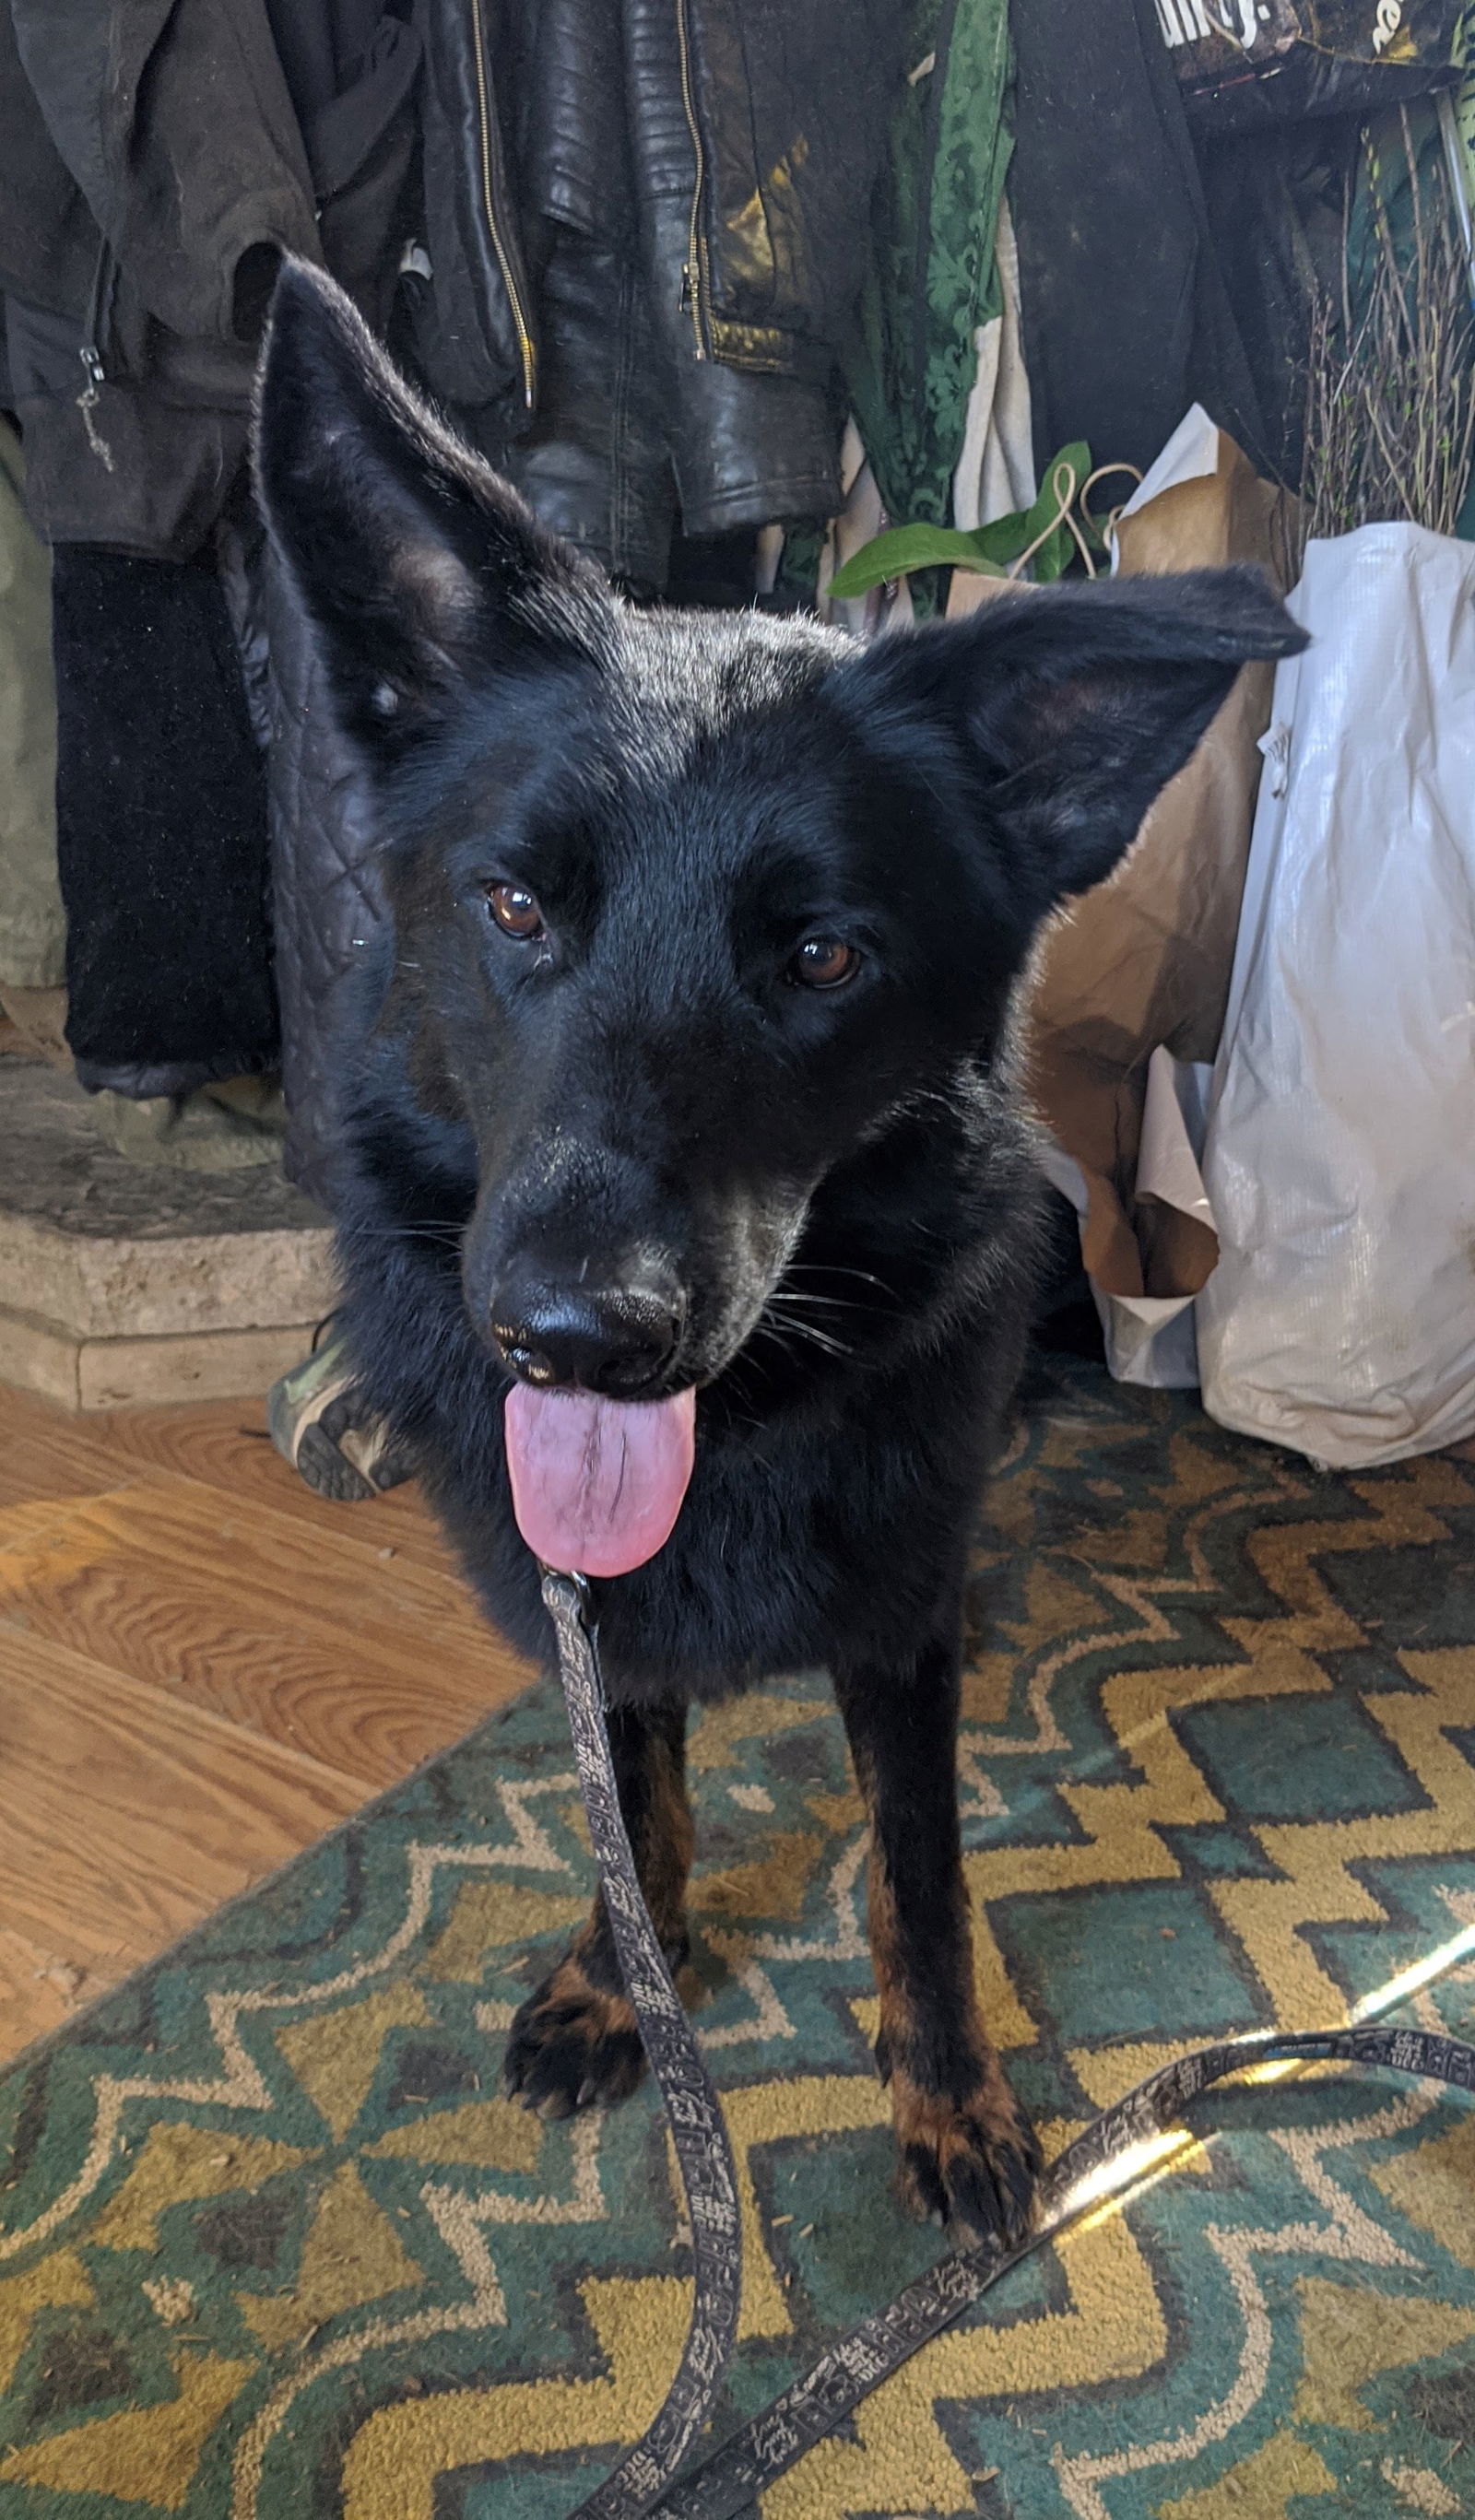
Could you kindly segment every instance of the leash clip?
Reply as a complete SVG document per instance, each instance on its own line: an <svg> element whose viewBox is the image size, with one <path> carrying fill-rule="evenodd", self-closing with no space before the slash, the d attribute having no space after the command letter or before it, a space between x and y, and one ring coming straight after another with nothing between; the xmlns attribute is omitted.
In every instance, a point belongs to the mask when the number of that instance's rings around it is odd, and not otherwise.
<svg viewBox="0 0 1475 2520"><path fill-rule="evenodd" d="M596 1698L602 1712L609 1712L598 1648L598 1621L590 1579L580 1571L556 1568L539 1558L537 1562L545 1605L558 1628L561 1618L575 1626L586 1643Z"/></svg>
<svg viewBox="0 0 1475 2520"><path fill-rule="evenodd" d="M598 1622L590 1579L582 1572L571 1570L564 1574L563 1580L571 1586L576 1596L580 1625L592 1642L597 1634Z"/></svg>
<svg viewBox="0 0 1475 2520"><path fill-rule="evenodd" d="M579 1571L555 1567L538 1557L536 1562L547 1600L550 1587L567 1588L574 1598L573 1603L579 1623L585 1634L593 1638L597 1630L598 1623L594 1608L592 1588L588 1576Z"/></svg>

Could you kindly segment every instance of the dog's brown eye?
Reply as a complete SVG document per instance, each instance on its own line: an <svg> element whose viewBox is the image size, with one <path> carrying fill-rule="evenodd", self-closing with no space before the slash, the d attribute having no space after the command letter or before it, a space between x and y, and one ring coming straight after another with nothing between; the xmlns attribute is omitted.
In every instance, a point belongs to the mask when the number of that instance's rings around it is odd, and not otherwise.
<svg viewBox="0 0 1475 2520"><path fill-rule="evenodd" d="M848 981L859 968L860 956L856 949L838 937L810 938L797 950L788 967L789 976L799 984L814 989L833 989Z"/></svg>
<svg viewBox="0 0 1475 2520"><path fill-rule="evenodd" d="M487 897L494 919L508 935L521 941L534 939L544 932L544 922L539 906L531 893L519 885L504 882L489 886Z"/></svg>

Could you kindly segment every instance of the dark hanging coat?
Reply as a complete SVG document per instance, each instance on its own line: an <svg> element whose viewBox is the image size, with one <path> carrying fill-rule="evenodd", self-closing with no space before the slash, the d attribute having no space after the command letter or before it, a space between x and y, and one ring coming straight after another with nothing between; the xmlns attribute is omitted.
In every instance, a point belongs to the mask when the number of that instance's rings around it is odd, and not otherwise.
<svg viewBox="0 0 1475 2520"><path fill-rule="evenodd" d="M912 0L850 0L841 27L825 0L18 0L0 19L0 285L8 298L13 401L31 448L30 512L47 536L157 565L207 557L243 477L254 356L274 267L283 251L324 260L461 428L517 481L540 513L636 592L660 590L676 517L697 537L826 516L837 502L841 362L868 249L868 213L906 56ZM268 774L275 858L275 957L296 1173L322 1189L335 990L372 910L368 832L347 763L315 698L309 650L281 614L280 590L256 588L255 618L273 622ZM200 989L190 1040L164 1041L184 1001L162 959L156 990L99 1004L138 886L123 882L115 927L98 928L103 833L81 832L74 847L76 1027L90 1080L164 1089L271 1058L259 970L210 1058ZM155 897L211 918L211 878L194 873L179 783L141 840ZM177 610L169 596L93 569L111 598ZM265 853L245 811L232 846ZM258 921L246 960L267 951Z"/></svg>

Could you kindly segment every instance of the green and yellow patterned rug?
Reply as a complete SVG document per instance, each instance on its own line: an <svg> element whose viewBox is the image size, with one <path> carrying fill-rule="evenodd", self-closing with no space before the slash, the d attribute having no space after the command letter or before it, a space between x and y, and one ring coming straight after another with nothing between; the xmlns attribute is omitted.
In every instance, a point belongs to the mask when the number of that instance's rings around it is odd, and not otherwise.
<svg viewBox="0 0 1475 2520"><path fill-rule="evenodd" d="M659 2402L685 2328L689 2269L663 2131L648 2089L618 2112L546 2127L497 2096L503 2034L527 1977L585 1909L591 1873L559 1699L542 1688L22 2061L0 2086L0 2502L5 2520L560 2520ZM961 1780L987 2007L1014 2078L1051 2146L1176 2048L1243 2026L1319 2024L1475 1926L1475 1467L1444 1458L1345 1479L1218 1433L1182 1398L1125 1392L1075 1367L1058 1372L995 1490L981 1535ZM1431 2089L1321 2076L1225 2094L1158 2179L1007 2278L979 2317L932 2345L767 2497L762 2519L1299 2520L1475 2511L1475 2110ZM693 1732L701 2018L741 2169L749 2264L729 2426L939 2250L891 2204L885 2102L868 2059L872 2008L861 1912L862 1820L826 1690L806 1677L709 1713ZM1475 1968L1454 1959L1412 2009L1470 2036Z"/></svg>

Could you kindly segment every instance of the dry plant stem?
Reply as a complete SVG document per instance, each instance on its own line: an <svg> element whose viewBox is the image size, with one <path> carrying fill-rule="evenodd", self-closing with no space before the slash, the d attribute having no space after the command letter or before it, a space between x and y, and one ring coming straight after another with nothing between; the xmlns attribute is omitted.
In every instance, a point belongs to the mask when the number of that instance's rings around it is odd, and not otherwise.
<svg viewBox="0 0 1475 2520"><path fill-rule="evenodd" d="M1374 520L1412 521L1447 535L1454 530L1475 457L1475 332L1465 248L1442 159L1432 196L1421 188L1408 112L1400 116L1410 186L1412 247L1401 257L1385 203L1372 184L1371 277L1363 312L1354 316L1349 276L1351 199L1344 213L1341 303L1325 292L1313 305L1309 343L1303 518L1307 536L1336 536Z"/></svg>

